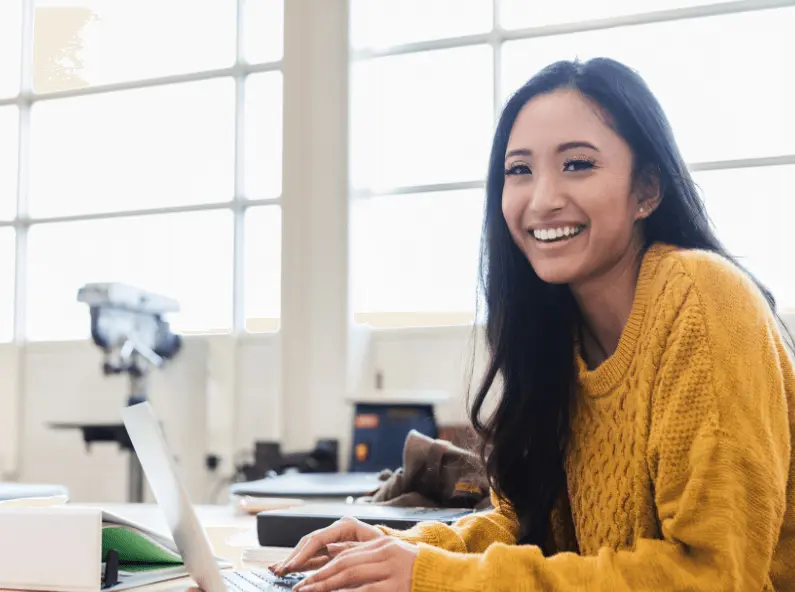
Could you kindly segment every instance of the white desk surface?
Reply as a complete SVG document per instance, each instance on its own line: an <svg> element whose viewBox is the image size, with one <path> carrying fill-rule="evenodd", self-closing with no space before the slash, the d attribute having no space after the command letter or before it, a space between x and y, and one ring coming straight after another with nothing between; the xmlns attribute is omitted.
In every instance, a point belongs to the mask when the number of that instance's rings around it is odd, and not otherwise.
<svg viewBox="0 0 795 592"><path fill-rule="evenodd" d="M232 563L236 569L266 569L266 563L275 562L287 556L289 548L259 548L267 553L266 562L261 565L244 565L240 559L245 548L257 547L256 530L256 518L250 515L240 514L231 506L196 505L195 508L200 521L204 525L216 555ZM168 533L167 525L159 508L154 504L72 504L77 506L90 507L98 507L164 533ZM183 592L189 590L196 592L195 583L188 578L183 578L135 588L131 591L150 592Z"/></svg>

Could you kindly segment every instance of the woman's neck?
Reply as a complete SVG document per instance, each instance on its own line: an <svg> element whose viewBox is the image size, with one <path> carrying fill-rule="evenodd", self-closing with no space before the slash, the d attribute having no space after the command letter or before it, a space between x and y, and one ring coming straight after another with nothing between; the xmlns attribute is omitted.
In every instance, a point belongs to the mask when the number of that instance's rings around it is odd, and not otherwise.
<svg viewBox="0 0 795 592"><path fill-rule="evenodd" d="M602 274L578 285L571 285L571 289L580 310L584 322L582 347L584 356L590 367L596 367L612 355L617 348L625 325L631 314L642 257L642 249L634 244L622 257L619 261Z"/></svg>

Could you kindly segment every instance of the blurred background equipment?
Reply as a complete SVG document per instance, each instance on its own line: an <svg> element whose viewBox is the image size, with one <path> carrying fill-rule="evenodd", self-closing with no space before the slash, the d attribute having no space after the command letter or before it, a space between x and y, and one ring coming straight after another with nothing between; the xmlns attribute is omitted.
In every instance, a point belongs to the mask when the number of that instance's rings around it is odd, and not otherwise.
<svg viewBox="0 0 795 592"><path fill-rule="evenodd" d="M77 300L90 306L91 334L94 343L104 352L102 370L105 375L127 374L129 378L129 392L127 404L133 405L147 400L147 380L150 367L161 368L166 360L173 358L181 349L182 341L179 335L172 333L164 315L179 311L179 305L175 300L120 283L92 283L80 288ZM142 469L132 447L128 434L122 423L97 424L55 423L50 426L56 429L80 429L87 448L94 442L116 442L122 450L129 450L128 501L142 503L144 486Z"/></svg>
<svg viewBox="0 0 795 592"><path fill-rule="evenodd" d="M95 344L103 350L105 357L102 371L106 374L128 373L131 380L130 405L145 400L145 379L149 365L159 368L164 362L177 354L181 346L181 340L178 335L171 333L169 325L163 318L165 314L179 312L179 306L177 302L167 297L146 292L124 284L116 283L89 283L78 291L78 301L85 303L90 307L91 321L91 335Z"/></svg>

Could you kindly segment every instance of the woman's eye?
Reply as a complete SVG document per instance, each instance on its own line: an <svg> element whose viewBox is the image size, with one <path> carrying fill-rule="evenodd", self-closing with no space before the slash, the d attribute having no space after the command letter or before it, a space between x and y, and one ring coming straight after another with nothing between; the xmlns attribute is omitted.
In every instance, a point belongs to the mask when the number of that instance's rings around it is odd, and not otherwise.
<svg viewBox="0 0 795 592"><path fill-rule="evenodd" d="M563 167L564 172L575 172L587 170L594 168L594 164L592 161L581 159L573 159L565 162Z"/></svg>
<svg viewBox="0 0 795 592"><path fill-rule="evenodd" d="M505 171L505 176L514 175L524 175L532 173L527 165L515 165L508 167Z"/></svg>

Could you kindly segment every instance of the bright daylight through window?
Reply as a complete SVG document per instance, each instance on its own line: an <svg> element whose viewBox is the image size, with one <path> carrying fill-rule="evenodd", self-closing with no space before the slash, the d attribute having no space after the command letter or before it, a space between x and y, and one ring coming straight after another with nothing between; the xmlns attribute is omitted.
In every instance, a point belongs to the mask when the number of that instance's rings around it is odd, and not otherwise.
<svg viewBox="0 0 795 592"><path fill-rule="evenodd" d="M90 282L121 281L177 299L182 311L170 319L175 329L184 332L273 331L279 329L281 232L283 0L209 0L199 3L187 0L116 2L100 0L2 0L0 8L0 300L0 339L64 340L88 337L87 307L76 302L78 287Z"/></svg>
<svg viewBox="0 0 795 592"><path fill-rule="evenodd" d="M357 320L378 327L457 324L474 319L479 228L482 222L482 196L489 144L499 108L507 97L542 67L556 60L602 56L615 58L638 70L659 98L670 119L683 154L691 166L722 239L736 256L772 289L782 310L795 310L795 284L788 270L795 239L788 229L795 193L795 112L791 107L795 78L787 51L795 26L795 2L771 8L769 2L708 2L704 0L672 0L591 2L584 0L562 3L522 0L423 1L351 0L351 154L354 246L354 309Z"/></svg>

